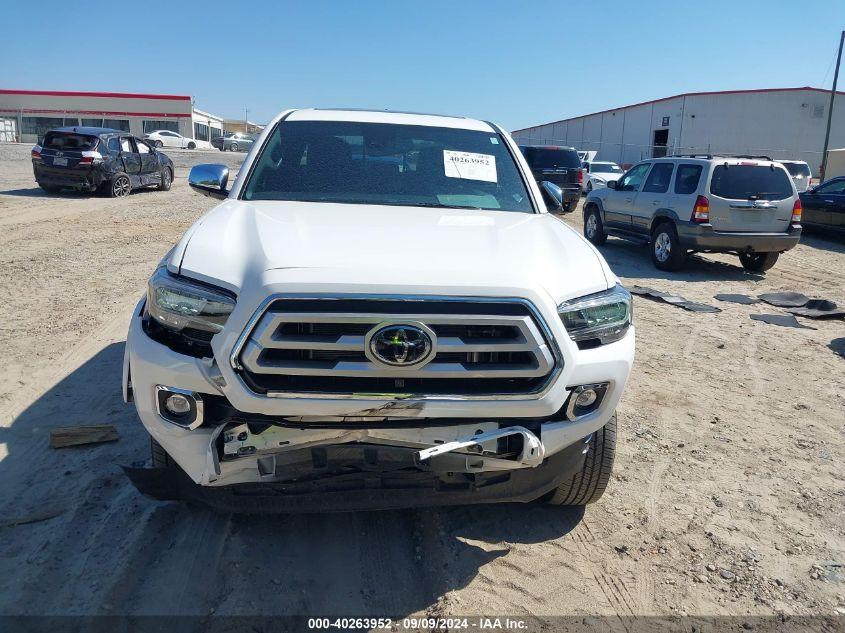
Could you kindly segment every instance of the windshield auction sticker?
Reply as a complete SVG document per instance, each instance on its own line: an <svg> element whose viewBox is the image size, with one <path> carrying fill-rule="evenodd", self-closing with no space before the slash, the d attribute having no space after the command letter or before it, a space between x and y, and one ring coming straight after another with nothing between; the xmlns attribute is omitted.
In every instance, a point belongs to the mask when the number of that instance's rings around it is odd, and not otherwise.
<svg viewBox="0 0 845 633"><path fill-rule="evenodd" d="M443 150L445 177L457 178L493 182L497 182L497 176L495 160L495 156L485 154Z"/></svg>

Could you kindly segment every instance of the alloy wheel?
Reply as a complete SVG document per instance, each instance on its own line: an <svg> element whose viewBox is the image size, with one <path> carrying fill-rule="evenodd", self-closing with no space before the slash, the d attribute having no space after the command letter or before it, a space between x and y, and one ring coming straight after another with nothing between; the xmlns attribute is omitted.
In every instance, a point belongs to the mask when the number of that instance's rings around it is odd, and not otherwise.
<svg viewBox="0 0 845 633"><path fill-rule="evenodd" d="M669 259L671 252L671 237L664 232L660 232L656 237L654 243L654 251L656 259L661 262L665 262Z"/></svg>
<svg viewBox="0 0 845 633"><path fill-rule="evenodd" d="M597 220L595 214L591 213L587 218L586 231L588 238L593 238L597 231Z"/></svg>
<svg viewBox="0 0 845 633"><path fill-rule="evenodd" d="M122 176L114 180L113 187L114 197L125 197L130 193L131 187L128 177Z"/></svg>

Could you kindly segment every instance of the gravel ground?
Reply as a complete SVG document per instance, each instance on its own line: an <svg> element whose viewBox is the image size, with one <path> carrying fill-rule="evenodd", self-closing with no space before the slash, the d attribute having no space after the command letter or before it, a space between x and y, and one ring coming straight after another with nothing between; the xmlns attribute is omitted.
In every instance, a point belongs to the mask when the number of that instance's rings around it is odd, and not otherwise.
<svg viewBox="0 0 845 633"><path fill-rule="evenodd" d="M845 351L841 351L845 332L843 322L800 320L811 329L787 329L750 320L750 314L783 312L776 308L718 303L713 294L795 290L845 303L845 243L808 235L765 276L745 273L731 256L697 256L682 273L661 273L652 267L645 249L612 238L601 250L625 283L651 286L723 308L719 314L697 314L636 297L637 361L619 411L620 435L615 476L605 498L585 511L514 505L335 515L255 518L219 515L178 504L151 501L138 495L118 466L147 458L149 442L131 407L122 404L118 385L128 316L155 264L189 225L214 203L190 191L185 180L191 163L228 161L234 173L243 153L168 151L177 167L171 192L144 191L118 201L84 195L46 195L33 182L27 146L0 145L0 343L4 352L0 384L0 614L245 614L444 615L477 614L645 616L807 614L845 614L845 548L842 463L845 459ZM48 433L55 426L108 422L117 425L122 439L99 447L49 450ZM563 219L580 230L579 212ZM12 526L21 517L41 520Z"/></svg>

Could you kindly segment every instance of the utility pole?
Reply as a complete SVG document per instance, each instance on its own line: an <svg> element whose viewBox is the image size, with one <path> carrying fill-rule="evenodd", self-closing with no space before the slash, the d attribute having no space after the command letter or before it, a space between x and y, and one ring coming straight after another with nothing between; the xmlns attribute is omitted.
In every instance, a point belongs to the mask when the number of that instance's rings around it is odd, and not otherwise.
<svg viewBox="0 0 845 633"><path fill-rule="evenodd" d="M836 65L833 79L833 83L828 110L828 116L826 129L820 177L823 181L826 177L827 157L830 133L838 78L843 48L845 41L845 30L841 33Z"/></svg>
<svg viewBox="0 0 845 633"><path fill-rule="evenodd" d="M248 126L248 108L244 108L244 133L248 134L249 133ZM843 36L845 36L845 32L843 32Z"/></svg>

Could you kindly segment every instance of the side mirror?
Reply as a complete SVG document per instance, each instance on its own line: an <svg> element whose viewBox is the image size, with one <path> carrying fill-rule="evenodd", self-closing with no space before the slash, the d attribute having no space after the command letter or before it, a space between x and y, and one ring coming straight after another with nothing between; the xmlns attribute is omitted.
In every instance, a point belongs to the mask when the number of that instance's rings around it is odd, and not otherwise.
<svg viewBox="0 0 845 633"><path fill-rule="evenodd" d="M555 184L548 181L542 181L540 184L542 194L548 210L551 212L557 212L562 211L564 202L563 199L563 192L561 188Z"/></svg>
<svg viewBox="0 0 845 633"><path fill-rule="evenodd" d="M616 190L618 185L618 181L614 180L610 180L606 183L608 188Z"/></svg>
<svg viewBox="0 0 845 633"><path fill-rule="evenodd" d="M229 191L226 187L228 182L229 170L225 165L219 164L201 164L193 167L190 172L188 181L191 188L200 193L206 196L218 199L224 199L228 197Z"/></svg>

